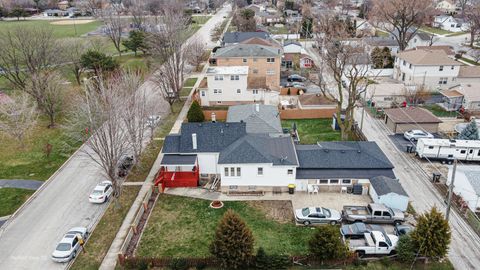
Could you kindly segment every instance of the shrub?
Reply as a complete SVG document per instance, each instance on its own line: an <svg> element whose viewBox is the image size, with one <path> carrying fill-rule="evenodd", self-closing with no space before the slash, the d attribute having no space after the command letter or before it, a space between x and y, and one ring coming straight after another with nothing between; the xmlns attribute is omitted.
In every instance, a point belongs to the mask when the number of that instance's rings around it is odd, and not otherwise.
<svg viewBox="0 0 480 270"><path fill-rule="evenodd" d="M188 270L189 268L188 264L186 260L181 258L175 258L170 262L169 267L172 270Z"/></svg>
<svg viewBox="0 0 480 270"><path fill-rule="evenodd" d="M203 122L205 119L205 117L202 109L197 101L193 101L191 106L187 114L188 123L189 122Z"/></svg>
<svg viewBox="0 0 480 270"><path fill-rule="evenodd" d="M399 259L404 262L412 262L416 254L416 251L414 243L412 240L411 236L408 234L400 237L396 248L398 256Z"/></svg>
<svg viewBox="0 0 480 270"><path fill-rule="evenodd" d="M217 227L214 239L210 247L210 251L216 258L219 261L222 268L231 269L241 269L248 265L252 257L254 240L253 235L251 231L246 224L233 210L229 209L225 213Z"/></svg>
<svg viewBox="0 0 480 270"><path fill-rule="evenodd" d="M197 264L195 268L197 270L202 270L206 268L207 266L205 263L201 262L197 263Z"/></svg>
<svg viewBox="0 0 480 270"><path fill-rule="evenodd" d="M255 265L254 265L256 269L262 269L266 270L273 269L285 269L291 264L289 258L285 256L279 255L267 255L262 247L260 247L257 252L257 254L255 260Z"/></svg>
<svg viewBox="0 0 480 270"><path fill-rule="evenodd" d="M329 259L342 259L347 257L348 253L348 248L344 243L341 237L340 232L337 226L331 225L325 225L317 228L315 233L308 243L309 245L310 252L321 261Z"/></svg>

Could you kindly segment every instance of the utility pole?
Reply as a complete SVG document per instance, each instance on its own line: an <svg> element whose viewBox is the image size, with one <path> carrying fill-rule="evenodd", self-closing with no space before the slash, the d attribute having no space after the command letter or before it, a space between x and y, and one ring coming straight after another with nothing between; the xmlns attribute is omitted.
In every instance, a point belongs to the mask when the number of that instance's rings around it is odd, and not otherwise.
<svg viewBox="0 0 480 270"><path fill-rule="evenodd" d="M451 206L451 202L453 190L455 177L457 164L457 159L454 159L453 169L452 173L452 177L449 188L447 205L446 214L446 219L448 222Z"/></svg>

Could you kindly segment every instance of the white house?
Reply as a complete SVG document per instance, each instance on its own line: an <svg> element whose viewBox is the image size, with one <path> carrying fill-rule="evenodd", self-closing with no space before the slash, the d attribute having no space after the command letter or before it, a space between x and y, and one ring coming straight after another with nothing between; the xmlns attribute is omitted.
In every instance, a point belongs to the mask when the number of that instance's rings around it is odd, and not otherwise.
<svg viewBox="0 0 480 270"><path fill-rule="evenodd" d="M480 166L476 165L457 165L456 171L453 192L459 196L462 197L465 202L472 211L477 212L480 210ZM448 178L446 183L449 187L451 182L453 173L452 167L450 166L448 174Z"/></svg>
<svg viewBox="0 0 480 270"><path fill-rule="evenodd" d="M460 18L456 18L450 15L438 15L440 16L435 16L434 21L432 25L433 27L437 27L444 30L452 32L457 32L468 31L469 29L469 23Z"/></svg>
<svg viewBox="0 0 480 270"><path fill-rule="evenodd" d="M458 76L461 64L448 56L446 52L442 50L423 49L405 51L398 54L394 64L393 78L403 82L405 85L409 86L424 85L432 90L439 89L444 89L457 84L456 80Z"/></svg>
<svg viewBox="0 0 480 270"><path fill-rule="evenodd" d="M416 32L411 38L408 43L407 49L413 49L419 47L430 46L432 42L432 38L431 34L426 33L422 32Z"/></svg>
<svg viewBox="0 0 480 270"><path fill-rule="evenodd" d="M453 87L449 90L454 91L455 91L462 95L463 99L462 100L462 106L465 110L470 111L480 111L480 80L479 82L473 83L464 83L457 86Z"/></svg>
<svg viewBox="0 0 480 270"><path fill-rule="evenodd" d="M452 13L456 11L456 6L454 2L450 0L441 0L443 1L439 1L434 8L445 13Z"/></svg>
<svg viewBox="0 0 480 270"><path fill-rule="evenodd" d="M206 79L204 79L199 86L199 95L202 106L227 105L233 105L253 103L278 104L278 93L274 91L268 91L265 85L260 85L257 80L249 79L248 74L249 66L218 66L208 68L206 74Z"/></svg>
<svg viewBox="0 0 480 270"><path fill-rule="evenodd" d="M392 107L392 104L401 104L406 98L406 94L405 85L398 83L381 83L377 84L373 84L368 86L366 91L366 100L371 102L375 107L384 108L388 108Z"/></svg>
<svg viewBox="0 0 480 270"><path fill-rule="evenodd" d="M370 185L369 194L372 199L375 203L379 203L384 204L388 207L398 209L402 211L406 211L408 204L409 198L407 194L403 188L398 180L394 179L384 176L378 176L370 179Z"/></svg>

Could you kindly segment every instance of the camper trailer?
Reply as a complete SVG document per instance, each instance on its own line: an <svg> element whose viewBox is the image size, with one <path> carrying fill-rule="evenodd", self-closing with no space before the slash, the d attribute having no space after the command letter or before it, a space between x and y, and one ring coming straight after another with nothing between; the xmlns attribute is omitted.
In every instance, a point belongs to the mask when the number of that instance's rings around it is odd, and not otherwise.
<svg viewBox="0 0 480 270"><path fill-rule="evenodd" d="M434 160L440 160L444 163L447 162L451 164L455 158L456 159L462 161L480 161L480 141L474 140L460 140L438 139L430 139L422 138L418 140L416 148L416 153L420 158L424 158Z"/></svg>

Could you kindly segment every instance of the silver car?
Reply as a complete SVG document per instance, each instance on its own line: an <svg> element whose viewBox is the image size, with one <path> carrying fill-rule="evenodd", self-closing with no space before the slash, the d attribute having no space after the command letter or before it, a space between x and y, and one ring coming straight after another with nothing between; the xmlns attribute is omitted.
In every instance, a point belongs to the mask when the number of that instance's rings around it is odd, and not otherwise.
<svg viewBox="0 0 480 270"><path fill-rule="evenodd" d="M68 231L60 241L51 256L53 261L62 263L67 262L71 260L76 257L81 248L81 242L85 240L88 236L87 228L83 227L74 227Z"/></svg>
<svg viewBox="0 0 480 270"><path fill-rule="evenodd" d="M296 209L295 212L295 218L297 223L305 224L305 226L317 224L329 224L334 225L341 222L342 218L340 212L335 210L322 207L306 207L308 208Z"/></svg>
<svg viewBox="0 0 480 270"><path fill-rule="evenodd" d="M434 137L432 134L425 131L419 130L413 129L415 130L410 130L405 132L404 134L404 138L407 140L412 141L416 141L421 138L426 138L433 139Z"/></svg>

